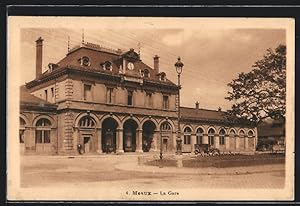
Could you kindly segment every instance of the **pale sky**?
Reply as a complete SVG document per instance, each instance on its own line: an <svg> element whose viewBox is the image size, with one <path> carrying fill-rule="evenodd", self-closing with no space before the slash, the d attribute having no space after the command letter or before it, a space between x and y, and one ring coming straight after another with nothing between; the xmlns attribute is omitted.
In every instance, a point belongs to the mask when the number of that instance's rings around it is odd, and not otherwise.
<svg viewBox="0 0 300 206"><path fill-rule="evenodd" d="M268 48L274 49L280 44L286 44L285 29L239 29L205 28L198 27L187 29L119 29L84 29L84 41L98 44L115 49L119 48L126 51L133 47L137 52L139 42L142 62L153 67L153 56L156 55L160 56L160 71L166 72L167 78L177 84L177 74L174 65L180 55L184 64L182 76L181 77L182 90L181 91L181 106L194 107L196 101L199 101L201 108L212 109L216 110L219 106L224 110L231 108L231 102L224 99L229 89L227 85L231 80L237 77L239 73L251 71L251 66L255 61L262 58ZM70 38L70 48L80 44L82 36L82 28L71 29L49 28L45 24L43 28L23 28L21 31L21 59L22 63L21 76L21 83L23 84L34 79L35 73L35 40L40 36L44 39L43 56L43 68L47 68L48 63L56 63L66 55L67 49L68 35Z"/></svg>

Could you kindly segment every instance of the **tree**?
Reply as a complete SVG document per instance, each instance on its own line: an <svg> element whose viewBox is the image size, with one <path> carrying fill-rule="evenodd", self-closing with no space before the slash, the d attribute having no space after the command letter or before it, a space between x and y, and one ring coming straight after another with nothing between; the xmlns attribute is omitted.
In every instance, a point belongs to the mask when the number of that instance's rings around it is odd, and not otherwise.
<svg viewBox="0 0 300 206"><path fill-rule="evenodd" d="M232 108L227 112L239 119L249 121L256 124L267 118L270 118L278 120L285 120L286 106L286 45L280 45L275 49L275 53L272 49L268 49L266 53L261 60L256 61L252 67L252 71L245 73L240 73L237 79L235 79L227 85L232 89L228 92L228 96L224 98L230 101L234 101Z"/></svg>

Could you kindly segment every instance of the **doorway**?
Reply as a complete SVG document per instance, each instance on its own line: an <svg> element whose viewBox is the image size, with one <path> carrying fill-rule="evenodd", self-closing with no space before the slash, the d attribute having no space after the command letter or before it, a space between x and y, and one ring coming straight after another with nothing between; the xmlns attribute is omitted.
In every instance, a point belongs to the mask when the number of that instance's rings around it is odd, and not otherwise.
<svg viewBox="0 0 300 206"><path fill-rule="evenodd" d="M90 151L90 137L86 136L84 138L83 144L84 142L84 153L89 153Z"/></svg>
<svg viewBox="0 0 300 206"><path fill-rule="evenodd" d="M168 138L163 138L163 152L167 152L168 150Z"/></svg>
<svg viewBox="0 0 300 206"><path fill-rule="evenodd" d="M148 120L143 124L142 131L142 146L143 152L149 152L151 148L152 147L153 147L152 143L153 141L154 131L156 127L154 123L152 121Z"/></svg>
<svg viewBox="0 0 300 206"><path fill-rule="evenodd" d="M164 152L172 151L173 150L172 141L169 141L169 140L172 135L172 129L171 125L167 122L163 122L160 127L161 133L161 145L160 145L162 149L163 153Z"/></svg>
<svg viewBox="0 0 300 206"><path fill-rule="evenodd" d="M116 132L118 125L118 124L115 119L108 117L110 118L105 119L102 124L102 141L101 143L103 152L108 153L116 152Z"/></svg>
<svg viewBox="0 0 300 206"><path fill-rule="evenodd" d="M135 152L136 150L136 132L138 125L133 119L130 119L126 120L123 126L124 130L123 137L123 142L124 152Z"/></svg>

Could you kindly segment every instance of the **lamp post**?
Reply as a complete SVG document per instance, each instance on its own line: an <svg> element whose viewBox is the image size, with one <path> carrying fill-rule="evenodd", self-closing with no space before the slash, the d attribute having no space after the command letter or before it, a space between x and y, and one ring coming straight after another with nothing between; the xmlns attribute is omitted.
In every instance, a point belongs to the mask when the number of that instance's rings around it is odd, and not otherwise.
<svg viewBox="0 0 300 206"><path fill-rule="evenodd" d="M160 157L159 155L160 159L159 164L159 168L162 168L163 166L163 150L162 145L163 143L162 138L162 134L160 134Z"/></svg>
<svg viewBox="0 0 300 206"><path fill-rule="evenodd" d="M182 141L181 137L180 120L180 91L181 87L180 82L180 76L182 72L182 69L184 65L181 61L181 59L182 58L178 57L178 61L175 64L176 71L178 75L178 96L177 100L178 112L178 127L177 131L176 146L176 153L177 155L181 155L182 153Z"/></svg>

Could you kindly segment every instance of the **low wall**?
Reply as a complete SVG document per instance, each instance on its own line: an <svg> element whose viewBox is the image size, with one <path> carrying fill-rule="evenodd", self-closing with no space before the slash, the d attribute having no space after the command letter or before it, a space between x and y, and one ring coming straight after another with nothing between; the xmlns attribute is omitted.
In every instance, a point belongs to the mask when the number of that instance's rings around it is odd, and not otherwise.
<svg viewBox="0 0 300 206"><path fill-rule="evenodd" d="M233 156L215 156L205 157L187 158L183 158L182 162L184 167L193 167L197 168L202 167L211 167L222 168L228 167L251 166L259 165L274 164L281 164L285 163L285 155L250 155L252 156L246 155L235 155ZM141 156L138 161L139 165L145 165L158 166L161 162L158 156L149 157ZM162 161L163 166L176 167L178 161L173 157L165 157Z"/></svg>

